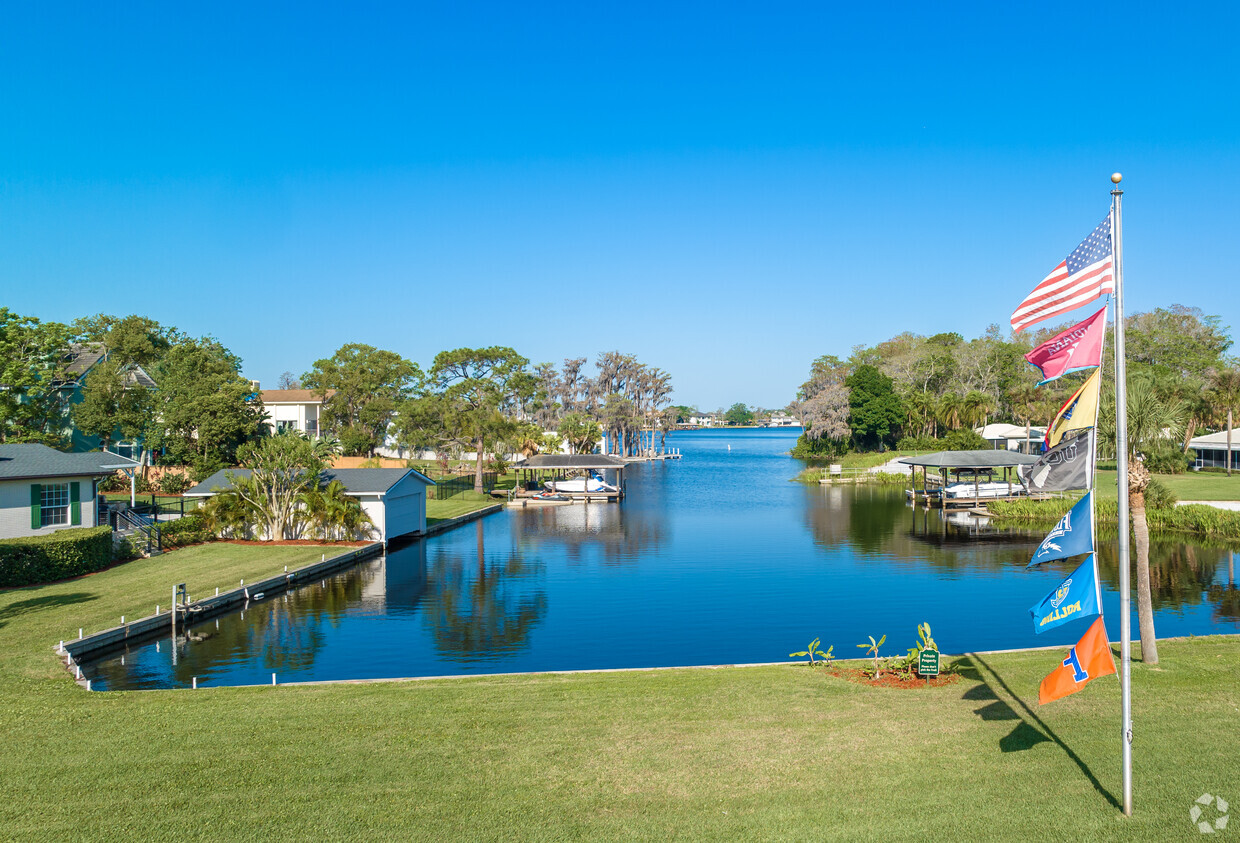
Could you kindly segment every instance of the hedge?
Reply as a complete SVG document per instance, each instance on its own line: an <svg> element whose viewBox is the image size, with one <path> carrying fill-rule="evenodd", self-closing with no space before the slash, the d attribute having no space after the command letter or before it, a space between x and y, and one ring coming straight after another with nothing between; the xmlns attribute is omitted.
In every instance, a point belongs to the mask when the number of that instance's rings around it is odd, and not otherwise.
<svg viewBox="0 0 1240 843"><path fill-rule="evenodd" d="M0 587L14 587L32 585L75 577L101 570L112 562L112 529L106 526L91 528L71 528L44 535L0 540Z"/></svg>
<svg viewBox="0 0 1240 843"><path fill-rule="evenodd" d="M172 521L161 522L160 527L163 549L168 549L217 540L215 536L206 528L203 516L194 513Z"/></svg>

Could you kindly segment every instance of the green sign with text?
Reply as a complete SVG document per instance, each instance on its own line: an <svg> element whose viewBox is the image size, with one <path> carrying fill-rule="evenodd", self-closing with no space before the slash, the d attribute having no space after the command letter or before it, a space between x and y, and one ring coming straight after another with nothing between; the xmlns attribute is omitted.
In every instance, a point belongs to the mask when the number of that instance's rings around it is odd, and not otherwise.
<svg viewBox="0 0 1240 843"><path fill-rule="evenodd" d="M922 676L930 677L939 675L939 651L926 649L921 651L919 661L918 673Z"/></svg>

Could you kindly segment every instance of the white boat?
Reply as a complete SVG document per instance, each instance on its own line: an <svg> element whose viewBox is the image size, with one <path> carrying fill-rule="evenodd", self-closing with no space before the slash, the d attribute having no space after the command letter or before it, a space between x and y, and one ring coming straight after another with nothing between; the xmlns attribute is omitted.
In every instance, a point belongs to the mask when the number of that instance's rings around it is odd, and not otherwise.
<svg viewBox="0 0 1240 843"><path fill-rule="evenodd" d="M545 481L544 486L553 492L590 493L618 492L617 487L606 483L599 476L592 476L588 478L578 478L563 480Z"/></svg>
<svg viewBox="0 0 1240 843"><path fill-rule="evenodd" d="M946 487L947 497L954 499L989 498L1024 495L1024 488L1019 483L989 482L977 484L965 482L953 484Z"/></svg>

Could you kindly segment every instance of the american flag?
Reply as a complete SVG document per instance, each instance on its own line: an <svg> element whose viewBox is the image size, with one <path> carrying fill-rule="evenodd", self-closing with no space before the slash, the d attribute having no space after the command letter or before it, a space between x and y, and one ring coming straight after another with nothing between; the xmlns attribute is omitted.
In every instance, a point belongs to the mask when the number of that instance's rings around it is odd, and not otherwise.
<svg viewBox="0 0 1240 843"><path fill-rule="evenodd" d="M1114 292L1114 280L1111 235L1111 217L1109 213L1100 225L1063 261L1021 302L1010 318L1015 333L1030 325L1078 308L1106 294Z"/></svg>

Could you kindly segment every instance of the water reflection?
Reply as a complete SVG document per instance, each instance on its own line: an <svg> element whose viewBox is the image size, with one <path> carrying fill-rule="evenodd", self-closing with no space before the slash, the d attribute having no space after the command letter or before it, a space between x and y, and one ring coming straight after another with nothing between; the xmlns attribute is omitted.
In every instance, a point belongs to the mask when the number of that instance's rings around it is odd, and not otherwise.
<svg viewBox="0 0 1240 843"><path fill-rule="evenodd" d="M449 550L435 554L430 577L430 611L425 615L440 654L456 662L487 662L500 660L524 648L532 631L547 612L547 595L537 584L544 567L537 560L529 561L513 547L487 554L484 522L480 519L475 526L476 544L473 555Z"/></svg>
<svg viewBox="0 0 1240 843"><path fill-rule="evenodd" d="M209 685L267 683L275 671L281 682L495 672L776 661L816 636L843 653L870 634L887 634L893 651L912 645L917 622L930 621L945 652L1071 643L1080 630L1034 636L1027 609L1077 564L1076 560L1024 568L1043 531L995 527L994 522L908 507L903 489L895 486L809 486L788 482L800 466L786 455L796 431L697 432L677 440L684 462L630 466L624 503L512 509L428 540L390 548L388 555L254 604L241 612L193 626L185 636L142 643L82 668L97 688L188 686L194 677ZM1151 551L1158 629L1163 636L1240 630L1240 603L1230 550L1180 540L1155 539ZM1114 538L1104 536L1099 560L1108 624L1118 623Z"/></svg>

